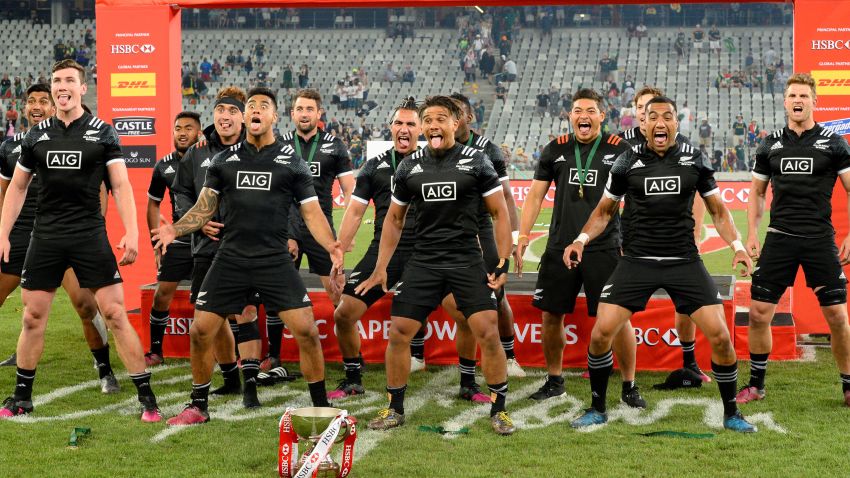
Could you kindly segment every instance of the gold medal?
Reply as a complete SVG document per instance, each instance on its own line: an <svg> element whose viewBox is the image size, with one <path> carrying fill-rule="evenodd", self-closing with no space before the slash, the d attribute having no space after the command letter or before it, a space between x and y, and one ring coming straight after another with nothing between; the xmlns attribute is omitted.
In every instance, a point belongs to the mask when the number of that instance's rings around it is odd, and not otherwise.
<svg viewBox="0 0 850 478"><path fill-rule="evenodd" d="M579 187L579 197L582 198L583 198L583 187L581 184Z"/></svg>

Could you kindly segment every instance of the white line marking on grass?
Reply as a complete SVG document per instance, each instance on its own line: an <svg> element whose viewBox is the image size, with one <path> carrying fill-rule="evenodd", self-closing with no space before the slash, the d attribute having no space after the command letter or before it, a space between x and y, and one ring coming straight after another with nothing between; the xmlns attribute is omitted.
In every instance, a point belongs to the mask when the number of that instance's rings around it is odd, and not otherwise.
<svg viewBox="0 0 850 478"><path fill-rule="evenodd" d="M816 362L817 359L815 346L811 345L802 345L800 346L802 354L799 360L801 362Z"/></svg>
<svg viewBox="0 0 850 478"><path fill-rule="evenodd" d="M540 236L537 237L531 240L523 256L523 261L535 262L538 263L541 261L541 257L532 251L532 245L536 242L542 239L544 240L548 240L548 231Z"/></svg>

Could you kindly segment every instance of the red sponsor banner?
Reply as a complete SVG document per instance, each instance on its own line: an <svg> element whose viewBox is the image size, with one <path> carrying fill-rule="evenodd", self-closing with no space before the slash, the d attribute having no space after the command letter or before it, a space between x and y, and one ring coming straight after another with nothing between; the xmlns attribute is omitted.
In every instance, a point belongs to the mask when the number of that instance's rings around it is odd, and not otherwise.
<svg viewBox="0 0 850 478"><path fill-rule="evenodd" d="M132 309L140 306L139 295L134 292L143 284L150 282L156 274L145 216L148 200L146 192L151 176L151 168L158 159L172 150L172 119L181 108L180 71L181 60L180 11L166 6L155 6L149 2L124 2L120 8L98 3L96 8L97 22L98 114L100 118L112 124L119 135L134 193L139 231L139 255L135 264L120 269L125 285L127 308ZM115 206L110 205L107 220L108 233L112 243L117 244L125 232ZM138 6L125 6L129 3L136 3Z"/></svg>
<svg viewBox="0 0 850 478"><path fill-rule="evenodd" d="M850 1L796 0L794 16L794 72L810 72L816 81L817 104L815 111L815 120L846 136L850 130L847 126L850 122L850 47ZM806 285L804 276L800 270L795 283L792 307L797 333L829 333L829 329L821 313L816 297ZM846 194L839 180L836 185L832 201L834 226L836 230L836 240L840 242L848 235L848 216Z"/></svg>
<svg viewBox="0 0 850 478"><path fill-rule="evenodd" d="M642 370L673 370L681 367L681 349L674 325L674 308L670 299L652 298L644 311L636 314L632 317L637 343L637 369ZM525 366L544 367L545 363L542 351L542 328L540 311L531 305L531 295L508 294L508 298L515 316L515 348L518 360ZM363 357L368 362L383 363L389 334L391 295L387 295L371 307L358 324L361 340ZM426 337L426 361L433 364L450 365L458 363L455 345L456 324L441 308L430 315ZM579 297L575 313L566 319L564 363L565 367L582 368L586 366L590 333L595 320L587 315L585 298ZM194 311L188 300L188 290L178 290L171 306L170 319L163 344L164 354L168 357L189 357L189 331ZM325 292L310 292L314 314L319 331L325 360L339 363L342 359L334 334L333 307ZM149 340L149 317L154 291L146 288L142 293L141 317L132 323L147 348ZM710 369L711 348L701 332L697 332L697 360L705 370ZM292 362L298 361L298 349L294 338L286 331L282 346L282 360ZM733 298L723 302L727 326L733 336L735 307ZM261 310L260 316L263 345L265 350L265 315Z"/></svg>

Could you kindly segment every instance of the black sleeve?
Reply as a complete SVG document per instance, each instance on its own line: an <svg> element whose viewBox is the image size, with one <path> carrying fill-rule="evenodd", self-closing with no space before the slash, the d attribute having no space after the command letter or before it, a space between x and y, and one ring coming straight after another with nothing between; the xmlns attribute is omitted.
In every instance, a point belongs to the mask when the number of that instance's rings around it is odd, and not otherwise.
<svg viewBox="0 0 850 478"><path fill-rule="evenodd" d="M714 171L707 157L702 154L699 150L695 150L694 163L699 172L699 178L697 184L697 189L702 197L707 197L720 192L714 177Z"/></svg>
<svg viewBox="0 0 850 478"><path fill-rule="evenodd" d="M392 195L392 201L398 204L405 206L409 204L412 198L412 195L406 182L410 171L417 163L413 160L405 159L399 164L393 179L395 186Z"/></svg>
<svg viewBox="0 0 850 478"><path fill-rule="evenodd" d="M31 128L21 143L21 153L18 162L25 171L32 173L35 169L37 165L37 160L33 153L33 147L36 141L35 138L37 134L35 132L37 128Z"/></svg>
<svg viewBox="0 0 850 478"><path fill-rule="evenodd" d="M195 191L193 171L194 167L194 158L197 154L197 151L193 145L184 155L179 162L175 176L171 188L175 199L174 210L180 218L193 206L197 198L197 192Z"/></svg>
<svg viewBox="0 0 850 478"><path fill-rule="evenodd" d="M10 164L9 157L9 146L11 143L11 141L7 140L0 144L0 178L7 180L11 180L14 173L14 164Z"/></svg>
<svg viewBox="0 0 850 478"><path fill-rule="evenodd" d="M545 146L540 156L537 166L536 166L533 179L543 181L550 183L555 180L554 169L554 142L551 142Z"/></svg>
<svg viewBox="0 0 850 478"><path fill-rule="evenodd" d="M221 173L221 168L225 161L223 153L220 153L213 157L210 165L207 169L203 188L204 187L213 190L216 194L220 194L224 185L223 179Z"/></svg>
<svg viewBox="0 0 850 478"><path fill-rule="evenodd" d="M381 156L367 160L366 162L360 170L356 178L356 182L354 190L352 194L352 199L367 205L374 197L373 178L376 171L376 166L381 161Z"/></svg>
<svg viewBox="0 0 850 478"><path fill-rule="evenodd" d="M611 199L618 201L625 195L628 189L628 182L627 175L632 164L633 150L628 150L619 156L612 167L608 179L605 190L605 195Z"/></svg>
<svg viewBox="0 0 850 478"><path fill-rule="evenodd" d="M507 166L500 148L491 141L488 140L488 142L484 149L484 152L489 158L492 163L496 173L500 181L505 181L509 179L507 171Z"/></svg>
<svg viewBox="0 0 850 478"><path fill-rule="evenodd" d="M846 172L850 171L850 146L844 137L840 135L834 134L835 140L833 143L833 156L834 166L838 174L840 175Z"/></svg>
<svg viewBox="0 0 850 478"><path fill-rule="evenodd" d="M304 161L292 161L290 165L293 173L293 182L291 186L293 193L293 199L300 204L304 204L311 201L317 201L318 198L314 189L312 175L309 169Z"/></svg>
<svg viewBox="0 0 850 478"><path fill-rule="evenodd" d="M162 160L154 166L152 174L151 180L147 194L149 198L160 203L163 199L166 191L167 184L161 168Z"/></svg>
<svg viewBox="0 0 850 478"><path fill-rule="evenodd" d="M756 151L752 174L756 178L765 181L769 181L771 176L771 171L769 157L769 152L773 142L766 137L759 146Z"/></svg>
<svg viewBox="0 0 850 478"><path fill-rule="evenodd" d="M334 138L337 145L335 155L335 176L338 177L353 173L349 153L344 144L339 138Z"/></svg>
<svg viewBox="0 0 850 478"><path fill-rule="evenodd" d="M483 198L502 191L502 186L498 176L491 162L486 157L484 153L480 153L480 160L479 167L475 168L476 175L480 192Z"/></svg>
<svg viewBox="0 0 850 478"><path fill-rule="evenodd" d="M105 149L106 164L108 165L117 162L124 162L123 153L120 146L120 139L115 129L110 125L106 124L105 127L104 136L102 144Z"/></svg>

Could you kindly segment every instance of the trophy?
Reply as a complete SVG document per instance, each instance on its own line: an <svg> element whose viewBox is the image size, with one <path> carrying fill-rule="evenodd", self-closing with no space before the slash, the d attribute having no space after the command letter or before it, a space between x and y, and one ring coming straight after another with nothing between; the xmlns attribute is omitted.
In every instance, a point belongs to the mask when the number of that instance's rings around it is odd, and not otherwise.
<svg viewBox="0 0 850 478"><path fill-rule="evenodd" d="M290 478L345 478L350 473L354 452L353 448L356 437L356 419L348 415L346 410L328 407L306 407L295 409L288 408L280 420L279 471L281 477ZM336 463L329 454L333 443L344 443L341 465ZM299 454L299 446L305 450L303 454Z"/></svg>

